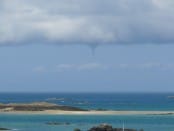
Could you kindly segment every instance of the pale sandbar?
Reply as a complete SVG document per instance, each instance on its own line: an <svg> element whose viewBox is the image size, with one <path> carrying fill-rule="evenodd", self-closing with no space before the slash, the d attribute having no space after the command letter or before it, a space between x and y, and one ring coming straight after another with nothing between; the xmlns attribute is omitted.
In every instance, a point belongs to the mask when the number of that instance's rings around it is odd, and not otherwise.
<svg viewBox="0 0 174 131"><path fill-rule="evenodd" d="M174 115L174 111L126 111L108 110L87 110L76 107L66 106L59 105L45 102L36 102L34 103L18 103L0 104L0 114L32 114L49 115Z"/></svg>

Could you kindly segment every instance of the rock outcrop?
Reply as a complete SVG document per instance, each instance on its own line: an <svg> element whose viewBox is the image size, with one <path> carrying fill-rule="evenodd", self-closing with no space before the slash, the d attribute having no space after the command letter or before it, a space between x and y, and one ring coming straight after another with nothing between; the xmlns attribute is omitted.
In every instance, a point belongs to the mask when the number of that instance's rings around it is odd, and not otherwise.
<svg viewBox="0 0 174 131"><path fill-rule="evenodd" d="M87 131L123 131L123 129L121 128L114 128L110 125L106 124L101 124L101 125L94 127L93 127ZM138 130L132 129L124 129L124 131L136 131Z"/></svg>
<svg viewBox="0 0 174 131"><path fill-rule="evenodd" d="M0 126L0 130L11 130L7 128L1 128Z"/></svg>
<svg viewBox="0 0 174 131"><path fill-rule="evenodd" d="M68 122L62 122L64 123L58 122L48 122L45 124L50 125L70 125L70 123Z"/></svg>

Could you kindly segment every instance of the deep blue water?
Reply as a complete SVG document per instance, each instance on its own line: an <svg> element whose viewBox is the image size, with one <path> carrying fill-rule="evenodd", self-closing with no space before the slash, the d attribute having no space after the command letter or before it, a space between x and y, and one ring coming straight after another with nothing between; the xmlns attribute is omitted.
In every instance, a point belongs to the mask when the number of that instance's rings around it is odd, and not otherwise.
<svg viewBox="0 0 174 131"><path fill-rule="evenodd" d="M0 103L19 103L45 101L59 104L64 105L69 105L83 108L88 109L96 109L100 108L104 109L125 110L174 110L174 98L168 98L168 96L174 96L174 94L170 93L158 94L153 93L149 94L145 93L108 93L104 94L94 93L41 93L43 94L35 93L6 93L1 93L0 96Z"/></svg>
<svg viewBox="0 0 174 131"><path fill-rule="evenodd" d="M8 115L0 114L0 127L7 127L12 129L16 129L24 131L73 131L74 128L80 128L84 131L88 129L92 126L102 123L107 123L111 124L115 127L122 127L122 123L124 122L126 127L129 128L141 129L142 128L146 131L174 131L174 115L138 115L108 116L90 116L60 115ZM20 103L44 101L51 102L59 104L77 106L82 108L91 109L96 109L100 108L104 109L125 110L174 110L174 99L168 98L168 96L173 96L174 94L170 93L160 94L154 94L134 93L128 94L122 93L99 94L81 93L77 94L55 93L39 94L33 93L35 94L29 93L17 93L13 94L5 93L0 93L0 103ZM47 122L63 122L61 123L67 122L72 123L69 125L64 125L54 126L46 125Z"/></svg>

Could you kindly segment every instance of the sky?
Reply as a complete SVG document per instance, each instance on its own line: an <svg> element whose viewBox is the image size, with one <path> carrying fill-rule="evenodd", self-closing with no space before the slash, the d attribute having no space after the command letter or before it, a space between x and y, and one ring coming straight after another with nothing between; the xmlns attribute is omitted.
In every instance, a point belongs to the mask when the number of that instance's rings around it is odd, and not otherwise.
<svg viewBox="0 0 174 131"><path fill-rule="evenodd" d="M0 5L0 92L173 92L174 90L174 51L174 14L174 0L168 0L101 0L39 0L1 0Z"/></svg>

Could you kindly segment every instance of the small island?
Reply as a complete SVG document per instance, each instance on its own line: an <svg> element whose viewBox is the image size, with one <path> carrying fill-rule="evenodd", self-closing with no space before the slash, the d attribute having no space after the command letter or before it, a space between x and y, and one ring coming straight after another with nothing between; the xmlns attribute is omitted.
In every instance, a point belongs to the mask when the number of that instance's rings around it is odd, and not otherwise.
<svg viewBox="0 0 174 131"><path fill-rule="evenodd" d="M51 103L43 102L35 102L33 103L14 103L4 104L0 104L0 112L4 112L19 111L35 111L35 112L39 111L54 110L72 111L88 111L80 108L69 106L59 105Z"/></svg>
<svg viewBox="0 0 174 131"><path fill-rule="evenodd" d="M174 111L131 111L125 110L121 111L113 110L97 110L99 109L93 110L89 110L76 107L62 105L58 105L53 103L43 102L35 102L33 103L14 103L4 104L0 104L0 111L1 115L3 113L22 114L40 114L45 115L43 114L55 115L59 115L57 114L64 115L173 115L174 113Z"/></svg>

